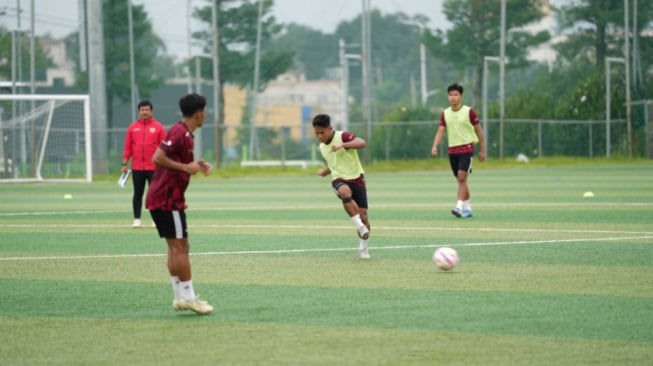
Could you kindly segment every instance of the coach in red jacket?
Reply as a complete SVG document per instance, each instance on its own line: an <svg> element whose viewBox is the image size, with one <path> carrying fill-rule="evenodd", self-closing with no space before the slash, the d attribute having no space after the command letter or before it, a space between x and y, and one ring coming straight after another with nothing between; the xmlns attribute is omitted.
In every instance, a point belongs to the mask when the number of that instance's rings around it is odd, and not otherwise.
<svg viewBox="0 0 653 366"><path fill-rule="evenodd" d="M146 182L149 186L155 166L152 159L154 153L166 135L164 127L153 117L153 106L150 101L144 100L138 104L139 119L131 123L125 136L121 170L122 174L127 171L127 164L131 158L131 163L132 177L134 189L132 202L134 219L132 226L134 228L140 228L142 225L141 220L142 200Z"/></svg>

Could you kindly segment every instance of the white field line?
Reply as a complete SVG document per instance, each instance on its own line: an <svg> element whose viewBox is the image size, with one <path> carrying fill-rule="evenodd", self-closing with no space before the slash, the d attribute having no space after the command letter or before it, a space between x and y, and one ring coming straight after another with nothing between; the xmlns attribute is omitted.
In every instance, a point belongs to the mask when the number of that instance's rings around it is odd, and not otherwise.
<svg viewBox="0 0 653 366"><path fill-rule="evenodd" d="M524 245L541 244L549 244L572 243L592 241L623 241L632 240L653 239L653 235L645 235L647 236L629 237L593 238L586 238L551 240L517 241L507 242L484 242L460 244L450 244L446 243L417 245L401 245L377 247L372 246L369 250L398 250L422 248L433 248L441 246L460 247L487 246ZM191 253L191 256L206 256L239 255L284 254L301 253L355 251L357 248L316 248L312 249L292 249L270 250L228 251ZM14 257L0 258L0 262L19 261L71 260L108 259L145 258L166 256L166 253L158 253L154 254L133 254L111 255L68 256L19 257Z"/></svg>
<svg viewBox="0 0 653 366"><path fill-rule="evenodd" d="M581 203L573 202L563 202L559 203L551 202L527 203L520 202L512 203L478 203L477 201L476 205L490 208L497 207L583 207L591 206L624 207L642 207L653 206L653 202L629 202L625 203L617 202L585 202ZM249 206L245 205L233 206L221 206L217 205L210 207L201 207L191 206L190 211L264 211L287 210L291 211L317 209L323 210L334 209L342 210L341 206L336 204L332 205L327 204L325 205L295 205L289 206L283 205ZM14 212L0 212L0 217L43 216L102 214L107 214L124 213L126 210L100 210L102 211L88 210L86 211L79 210L75 211L36 211ZM429 208L433 208L450 207L450 204L438 203L408 204L398 203L396 204L375 204L372 209L396 208L394 209Z"/></svg>
<svg viewBox="0 0 653 366"><path fill-rule="evenodd" d="M189 224L188 228L237 229L246 229L255 232L262 229L273 230L283 229L290 230L314 230L351 229L353 226L321 225L285 225L237 224ZM548 228L544 229L516 228L490 228L474 227L473 231L492 232L509 232L538 233L542 232L549 233L588 234L607 234L614 235L618 234L635 235L653 235L653 231L600 230L557 229ZM71 228L121 228L133 231L133 229L123 224L15 224L0 224L0 228ZM393 231L415 231L424 232L435 231L440 232L445 231L466 232L471 229L467 227L431 226L427 227L407 226L373 226L372 230ZM148 228L143 228L143 230L148 230Z"/></svg>

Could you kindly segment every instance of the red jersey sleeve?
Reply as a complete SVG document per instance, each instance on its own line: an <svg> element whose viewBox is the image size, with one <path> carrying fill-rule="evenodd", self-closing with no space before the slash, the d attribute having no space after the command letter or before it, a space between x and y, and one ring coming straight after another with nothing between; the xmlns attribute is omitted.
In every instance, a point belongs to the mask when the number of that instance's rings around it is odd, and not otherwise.
<svg viewBox="0 0 653 366"><path fill-rule="evenodd" d="M439 125L445 127L446 127L445 115L444 112L442 112L440 118Z"/></svg>
<svg viewBox="0 0 653 366"><path fill-rule="evenodd" d="M123 150L123 159L127 160L128 159L132 157L132 130L134 126L132 122L129 126L125 135Z"/></svg>
<svg viewBox="0 0 653 366"><path fill-rule="evenodd" d="M474 109L470 108L469 117L470 121L472 125L476 125L480 123L478 116Z"/></svg>
<svg viewBox="0 0 653 366"><path fill-rule="evenodd" d="M356 137L357 136L348 131L343 131L342 136L342 141L344 142L348 142L353 141Z"/></svg>

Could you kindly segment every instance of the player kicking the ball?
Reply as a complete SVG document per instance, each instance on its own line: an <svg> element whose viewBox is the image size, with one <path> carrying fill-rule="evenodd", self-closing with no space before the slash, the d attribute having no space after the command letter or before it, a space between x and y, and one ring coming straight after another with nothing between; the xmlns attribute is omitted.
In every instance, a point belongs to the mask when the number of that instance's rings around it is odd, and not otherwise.
<svg viewBox="0 0 653 366"><path fill-rule="evenodd" d="M183 117L182 121L177 122L169 131L155 152L152 159L156 167L146 199L146 205L156 225L159 235L166 240L168 247L168 255L167 262L174 292L173 309L177 311L191 310L199 314L207 314L213 312L213 307L205 301L201 301L194 291L191 276L191 267L189 257L189 248L185 210L187 206L185 202L185 192L190 180L190 176L200 171L208 175L212 169L212 165L202 160L194 161L193 149L194 147L193 132L203 125L205 117L206 98L197 94L189 94L179 99L179 104Z"/></svg>
<svg viewBox="0 0 653 366"><path fill-rule="evenodd" d="M370 226L367 213L368 206L366 190L366 184L364 178L364 171L360 162L357 150L365 147L367 142L348 131L334 131L330 122L330 116L325 114L318 114L313 119L312 123L316 136L320 142L319 149L327 164L327 168L319 169L317 174L323 177L332 174L332 186L341 200L344 208L357 228L359 239L359 255L361 259L370 259L371 257L368 252L368 241L370 230Z"/></svg>

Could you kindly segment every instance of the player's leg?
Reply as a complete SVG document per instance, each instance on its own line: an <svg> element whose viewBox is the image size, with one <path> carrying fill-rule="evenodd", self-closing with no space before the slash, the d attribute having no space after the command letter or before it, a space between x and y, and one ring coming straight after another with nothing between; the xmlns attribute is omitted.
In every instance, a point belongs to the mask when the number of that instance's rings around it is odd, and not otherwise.
<svg viewBox="0 0 653 366"><path fill-rule="evenodd" d="M154 171L149 170L147 171L143 171L145 175L145 180L147 184L148 189L149 189L151 182L152 177L154 173ZM156 225L153 221L151 225L152 227L156 227Z"/></svg>
<svg viewBox="0 0 653 366"><path fill-rule="evenodd" d="M349 184L344 181L334 181L333 186L338 196L341 200L344 208L348 215L354 223L356 225L358 233L360 237L366 239L369 235L369 230L362 220L359 208L357 204L354 200L352 196L352 190Z"/></svg>
<svg viewBox="0 0 653 366"><path fill-rule="evenodd" d="M132 227L136 228L141 227L141 221L142 201L145 187L146 179L146 172L142 171L132 171L133 189L132 205L133 211L134 221Z"/></svg>
<svg viewBox="0 0 653 366"><path fill-rule="evenodd" d="M460 172L459 167L460 155L456 154L450 154L449 157L450 166L454 176L458 182L457 195L457 201L455 207L451 210L452 215L457 217L461 217L463 208L463 202L460 197L460 189L461 191L459 174Z"/></svg>
<svg viewBox="0 0 653 366"><path fill-rule="evenodd" d="M461 156L459 160L457 179L458 181L458 202L462 202L462 212L461 217L466 218L472 216L471 204L470 197L471 197L468 183L468 177L472 170L472 166L473 158L471 154L466 154Z"/></svg>
<svg viewBox="0 0 653 366"><path fill-rule="evenodd" d="M209 314L213 309L207 302L199 300L195 293L192 282L191 266L189 256L189 247L187 231L186 217L184 211L151 211L152 216L160 236L165 238L168 248L168 256L167 261L174 292L173 308L178 311L185 310L191 310L199 314Z"/></svg>
<svg viewBox="0 0 653 366"><path fill-rule="evenodd" d="M359 257L362 259L370 259L371 257L368 251L368 241L371 230L368 213L368 204L366 190L366 186L354 185L352 184L350 187L352 191L352 196L357 205L359 214L362 222L368 230L367 235L362 235L359 230Z"/></svg>

